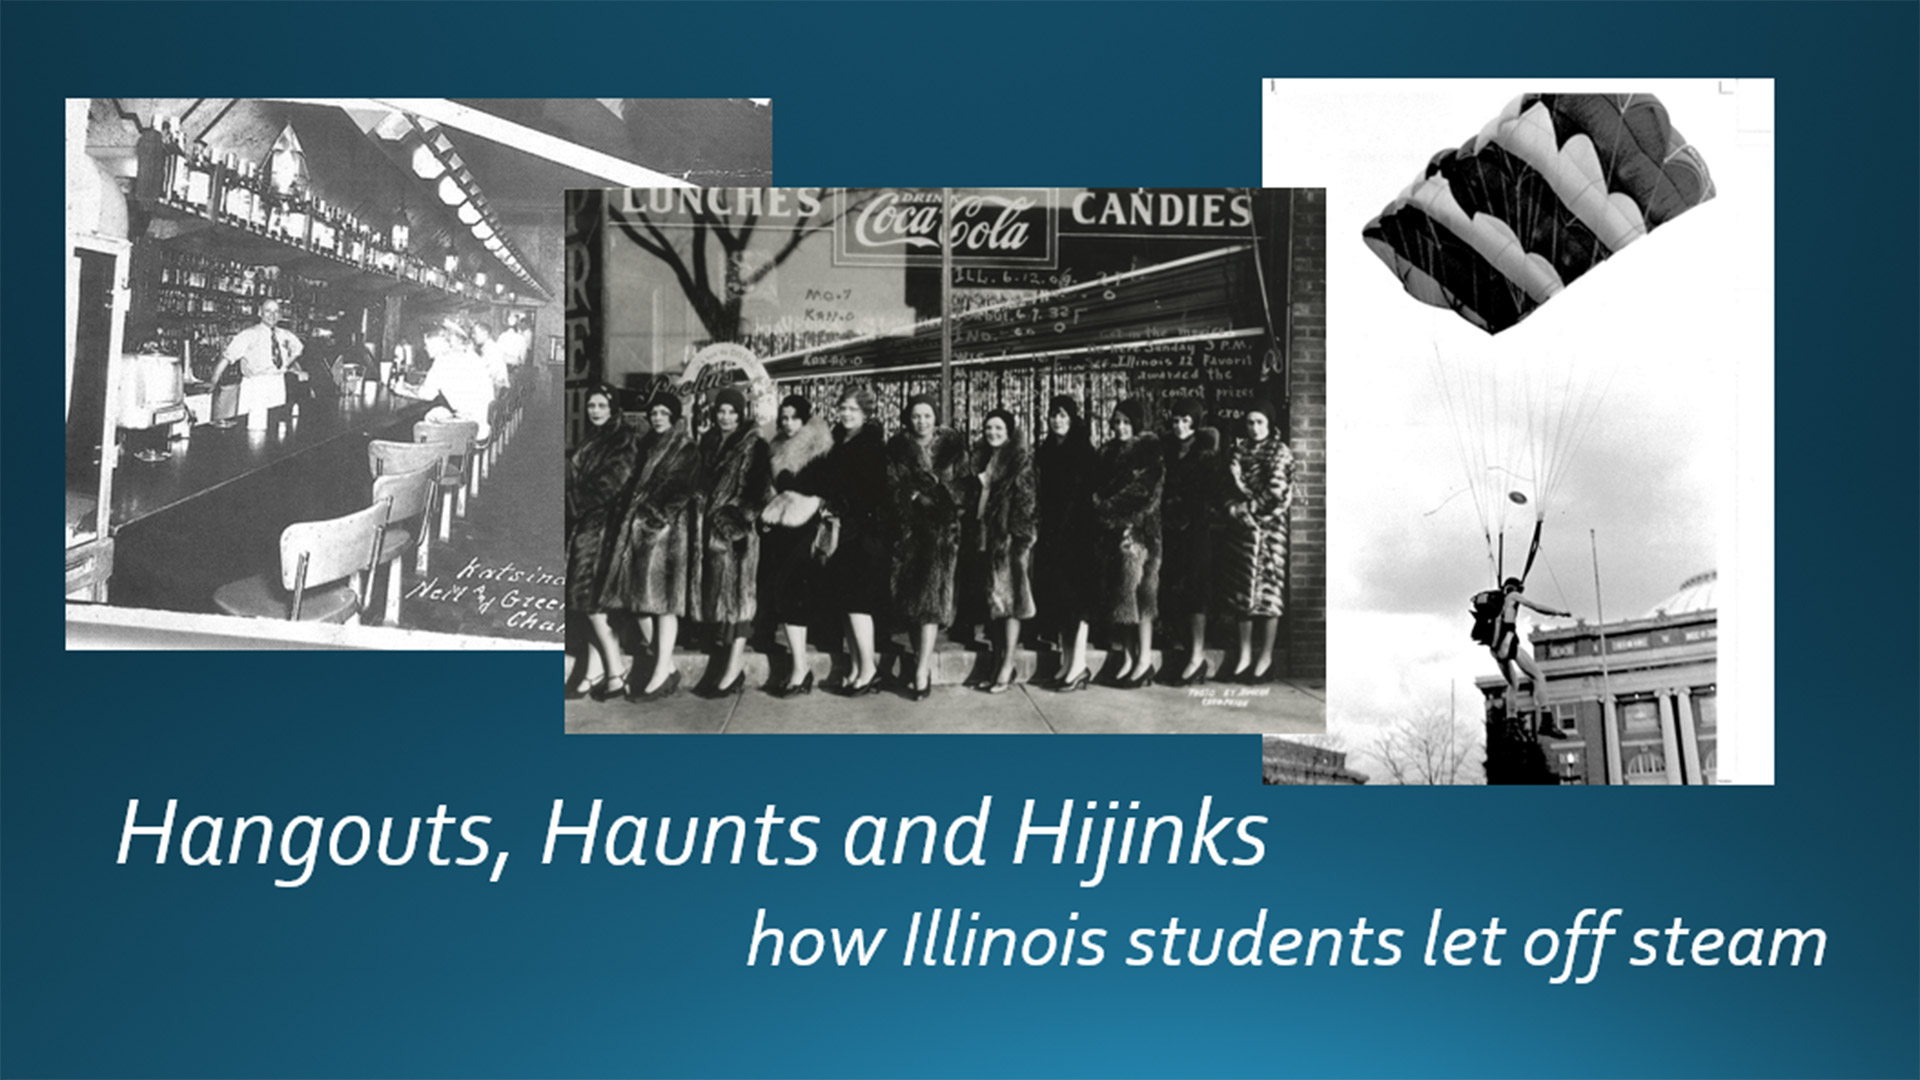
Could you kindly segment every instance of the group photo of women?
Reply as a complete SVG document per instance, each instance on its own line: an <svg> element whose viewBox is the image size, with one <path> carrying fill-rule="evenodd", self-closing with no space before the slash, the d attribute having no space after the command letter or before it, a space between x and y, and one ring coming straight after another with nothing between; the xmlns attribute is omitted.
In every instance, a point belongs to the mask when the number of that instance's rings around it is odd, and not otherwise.
<svg viewBox="0 0 1920 1080"><path fill-rule="evenodd" d="M889 693L917 703L954 684L992 696L1023 686L1046 693L1268 683L1281 677L1274 644L1287 601L1288 519L1296 500L1296 465L1276 403L1257 399L1237 405L1231 420L1211 416L1198 397L1124 398L1095 416L1068 393L1046 400L1043 430L1025 431L1019 417L1038 412L1034 402L989 409L970 432L949 427L936 397L920 393L886 416L872 387L852 383L828 402L788 393L772 417L755 416L751 397L732 386L701 394L655 389L630 413L612 386L586 394L586 425L567 466L568 614L591 630L567 659L567 698L658 703L684 693L717 699L753 690L776 698Z"/></svg>

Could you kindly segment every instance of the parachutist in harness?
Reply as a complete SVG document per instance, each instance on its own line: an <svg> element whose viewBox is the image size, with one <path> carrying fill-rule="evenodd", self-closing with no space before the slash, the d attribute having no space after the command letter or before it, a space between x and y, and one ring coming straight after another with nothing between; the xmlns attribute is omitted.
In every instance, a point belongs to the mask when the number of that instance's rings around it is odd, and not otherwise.
<svg viewBox="0 0 1920 1080"><path fill-rule="evenodd" d="M1507 685L1504 707L1508 716L1514 715L1519 686L1513 667L1517 664L1532 680L1538 734L1559 740L1570 736L1555 725L1545 710L1546 680L1532 656L1521 648L1518 631L1519 609L1523 606L1544 615L1571 618L1571 612L1536 604L1524 597L1524 583L1519 579L1509 577L1502 583L1499 618L1494 629L1490 651Z"/></svg>

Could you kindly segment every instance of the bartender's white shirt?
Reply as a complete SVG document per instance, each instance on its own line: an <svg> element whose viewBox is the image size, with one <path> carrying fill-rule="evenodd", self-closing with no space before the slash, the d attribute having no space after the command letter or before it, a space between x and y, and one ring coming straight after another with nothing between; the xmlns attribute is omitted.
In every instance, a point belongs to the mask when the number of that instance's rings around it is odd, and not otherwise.
<svg viewBox="0 0 1920 1080"><path fill-rule="evenodd" d="M287 330L269 327L263 323L257 323L237 333L231 338L224 352L224 357L229 363L238 359L242 376L257 377L277 374L294 363L303 352L303 344L297 336ZM277 336L279 343L281 365L277 369L274 363L274 340Z"/></svg>

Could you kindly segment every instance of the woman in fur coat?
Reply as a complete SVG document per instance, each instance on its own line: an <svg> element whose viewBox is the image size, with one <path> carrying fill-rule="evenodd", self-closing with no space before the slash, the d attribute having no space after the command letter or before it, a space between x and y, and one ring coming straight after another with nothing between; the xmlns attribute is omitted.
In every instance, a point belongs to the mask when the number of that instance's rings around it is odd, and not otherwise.
<svg viewBox="0 0 1920 1080"><path fill-rule="evenodd" d="M1166 467L1163 504L1163 544L1159 604L1163 624L1188 633L1186 664L1167 681L1176 686L1205 684L1209 674L1205 666L1206 617L1212 594L1212 530L1222 493L1219 432L1204 425L1205 410L1196 398L1178 398L1169 405L1168 416L1170 435L1165 441Z"/></svg>
<svg viewBox="0 0 1920 1080"><path fill-rule="evenodd" d="M1283 606L1287 567L1288 515L1294 496L1295 462L1290 450L1274 429L1275 410L1269 402L1257 401L1247 406L1246 436L1236 442L1230 465L1229 515L1234 524L1223 552L1227 567L1227 604L1239 617L1239 655L1231 677L1250 682L1266 682L1272 675L1272 653ZM1259 623L1259 652L1254 649L1254 624Z"/></svg>
<svg viewBox="0 0 1920 1080"><path fill-rule="evenodd" d="M1086 652L1089 621L1093 614L1091 599L1096 591L1090 571L1093 546L1092 497L1097 457L1078 404L1070 395L1055 395L1049 402L1049 434L1035 452L1039 523L1035 547L1033 580L1038 618L1042 621L1042 633L1056 637L1062 659L1052 687L1064 691L1084 689L1091 678Z"/></svg>
<svg viewBox="0 0 1920 1080"><path fill-rule="evenodd" d="M1158 613L1158 591L1162 553L1161 510L1165 461L1158 439L1144 428L1142 406L1132 398L1117 404L1109 420L1110 438L1100 447L1097 485L1092 498L1096 535L1092 554L1097 568L1102 617L1119 631L1125 662L1114 675L1114 685L1127 690L1146 686L1156 673L1152 661L1152 624ZM1118 628L1133 627L1131 635Z"/></svg>
<svg viewBox="0 0 1920 1080"><path fill-rule="evenodd" d="M1034 617L1035 605L1029 574L1037 526L1035 470L1011 412L996 408L985 416L982 439L973 449L963 541L964 579L975 594L969 598L968 609L983 611L988 622L1000 624L1002 633L995 643L1001 657L994 679L977 687L995 695L1011 689L1022 621Z"/></svg>
<svg viewBox="0 0 1920 1080"><path fill-rule="evenodd" d="M687 614L696 568L690 505L697 493L700 469L698 451L681 420L682 406L677 396L660 391L647 404L651 431L640 444L628 508L614 548L605 599L611 609L629 611L653 622L654 665L644 686L627 685L629 700L650 701L670 696L679 690L679 676L673 658L679 619Z"/></svg>
<svg viewBox="0 0 1920 1080"><path fill-rule="evenodd" d="M567 605L570 612L586 615L600 656L600 678L592 677L592 656L579 677L580 689L566 692L569 699L592 695L597 701L624 691L628 663L610 623L602 596L617 528L622 519L623 497L634 466L636 437L617 406L614 390L600 385L589 392L586 400L587 436L568 461L566 497L568 566Z"/></svg>
<svg viewBox="0 0 1920 1080"><path fill-rule="evenodd" d="M937 425L936 404L928 395L917 395L910 400L902 417L908 428L893 437L887 445L887 474L895 539L891 561L891 588L899 617L916 628L916 671L910 687L913 699L922 700L930 694L935 643L940 626L952 625L955 617L954 587L968 453L963 435Z"/></svg>
<svg viewBox="0 0 1920 1080"><path fill-rule="evenodd" d="M784 683L769 682L768 692L779 698L813 691L813 680L807 647L809 629L818 616L817 579L820 575L814 552L824 489L823 464L835 441L826 423L813 421L811 402L796 394L782 400L770 453L773 495L762 513L761 579L758 597L760 609L785 638L794 662Z"/></svg>
<svg viewBox="0 0 1920 1080"><path fill-rule="evenodd" d="M830 600L838 613L844 615L852 645L852 668L838 690L851 697L879 691L873 620L888 609L888 575L881 570L890 563L886 518L889 501L885 436L876 414L877 400L869 388L857 387L845 393L838 404L833 448L821 464L823 497L821 539L815 550L825 555L819 595Z"/></svg>
<svg viewBox="0 0 1920 1080"><path fill-rule="evenodd" d="M700 615L727 644L727 660L717 678L709 678L701 696L723 697L736 692L743 677L746 640L757 612L756 593L761 549L757 518L769 498L770 466L768 447L749 421L746 399L740 391L729 386L717 392L712 410L713 424L700 438L699 455L702 470Z"/></svg>

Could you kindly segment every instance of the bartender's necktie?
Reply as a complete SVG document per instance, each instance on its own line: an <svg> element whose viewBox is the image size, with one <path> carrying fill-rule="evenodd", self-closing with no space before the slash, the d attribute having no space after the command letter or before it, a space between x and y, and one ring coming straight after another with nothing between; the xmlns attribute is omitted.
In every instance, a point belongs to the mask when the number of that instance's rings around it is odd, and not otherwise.
<svg viewBox="0 0 1920 1080"><path fill-rule="evenodd" d="M276 329L269 327L269 335L272 346L272 359L277 372L283 370L281 349Z"/></svg>

